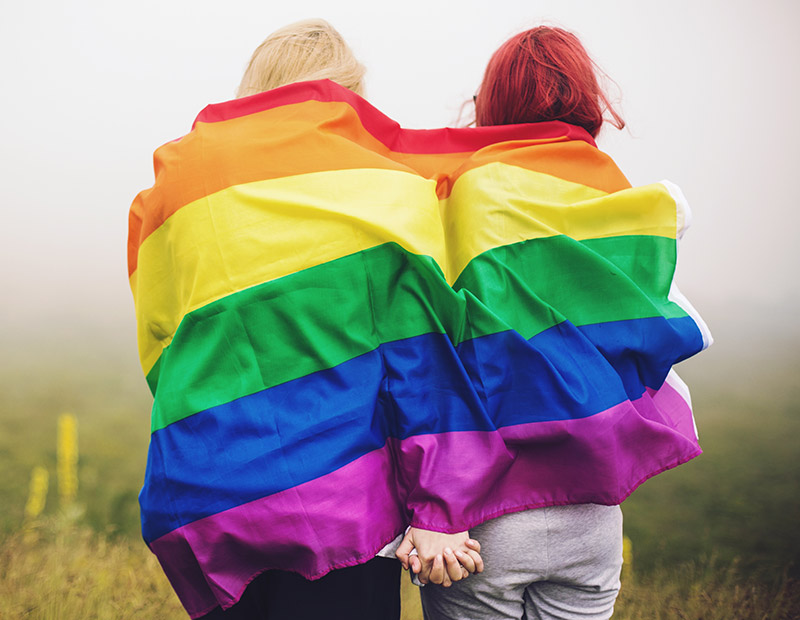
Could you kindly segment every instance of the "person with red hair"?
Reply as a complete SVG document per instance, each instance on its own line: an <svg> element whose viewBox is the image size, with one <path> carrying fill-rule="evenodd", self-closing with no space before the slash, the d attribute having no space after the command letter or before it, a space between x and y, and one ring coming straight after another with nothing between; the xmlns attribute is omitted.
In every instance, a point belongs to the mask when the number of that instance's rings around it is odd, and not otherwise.
<svg viewBox="0 0 800 620"><path fill-rule="evenodd" d="M597 78L599 70L575 35L560 28L540 26L514 36L505 42L493 55L486 69L483 80L475 99L476 125L483 126L559 121L584 128L595 139L605 120L604 113L608 112L612 124L620 129L624 127L624 121L612 107Z"/></svg>
<svg viewBox="0 0 800 620"><path fill-rule="evenodd" d="M426 620L519 618L538 619L607 618L611 616L619 589L622 560L622 515L619 505L575 504L542 507L504 515L490 520L470 530L470 535L481 541L485 572L446 588L432 585L422 588L421 593ZM560 28L540 26L516 35L504 43L492 56L475 99L476 125L483 126L560 121L585 129L594 139L607 119L618 128L625 126L623 120L613 108L598 82L599 70L575 35Z"/></svg>

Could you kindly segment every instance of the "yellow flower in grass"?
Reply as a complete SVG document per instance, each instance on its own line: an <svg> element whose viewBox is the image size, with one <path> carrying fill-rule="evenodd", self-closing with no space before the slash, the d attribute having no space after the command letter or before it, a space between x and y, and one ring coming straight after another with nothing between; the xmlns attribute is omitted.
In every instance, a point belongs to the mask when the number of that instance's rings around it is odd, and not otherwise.
<svg viewBox="0 0 800 620"><path fill-rule="evenodd" d="M633 578L633 562L632 543L629 537L623 535L623 547L622 549L623 563L621 575L621 580L624 582L630 582Z"/></svg>
<svg viewBox="0 0 800 620"><path fill-rule="evenodd" d="M58 420L57 455L57 469L60 504L62 508L69 506L74 500L77 494L78 480L77 468L78 460L78 437L77 420L75 416L70 414L62 414Z"/></svg>
<svg viewBox="0 0 800 620"><path fill-rule="evenodd" d="M28 521L34 519L40 515L44 509L49 485L49 475L47 470L41 466L37 466L32 469L28 497L24 511L25 517Z"/></svg>

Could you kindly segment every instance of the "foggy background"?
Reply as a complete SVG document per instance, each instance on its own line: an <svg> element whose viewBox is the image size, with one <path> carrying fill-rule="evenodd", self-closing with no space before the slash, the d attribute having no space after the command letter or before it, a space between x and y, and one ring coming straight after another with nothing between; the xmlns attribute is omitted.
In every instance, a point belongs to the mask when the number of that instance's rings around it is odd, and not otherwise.
<svg viewBox="0 0 800 620"><path fill-rule="evenodd" d="M800 134L798 79L800 3L792 1L620 2L461 1L457 3L411 0L389 4L361 0L276 2L145 1L119 4L91 0L66 4L33 0L6 8L0 28L3 94L0 118L0 196L3 212L0 240L2 341L6 364L23 359L84 364L86 351L104 345L97 361L114 358L136 367L134 315L125 262L128 207L137 192L153 184L152 153L158 146L187 132L196 114L208 103L231 99L253 49L272 31L300 18L323 17L340 30L366 68L367 99L406 128L430 128L455 124L464 101L471 101L491 52L511 34L543 22L572 29L612 80L609 92L629 126L623 132L607 126L598 140L635 185L667 178L680 185L693 208L694 222L682 244L678 283L709 324L718 343L692 363L746 375L754 361L797 365L798 332L793 310L798 300L798 254L797 145Z"/></svg>

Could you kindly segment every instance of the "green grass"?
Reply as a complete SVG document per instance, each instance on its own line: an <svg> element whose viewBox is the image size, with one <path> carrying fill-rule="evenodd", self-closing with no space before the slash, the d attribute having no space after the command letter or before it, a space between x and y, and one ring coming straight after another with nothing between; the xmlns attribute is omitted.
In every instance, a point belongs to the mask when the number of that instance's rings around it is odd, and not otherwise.
<svg viewBox="0 0 800 620"><path fill-rule="evenodd" d="M185 620L186 616L154 558L143 545L124 539L109 540L90 529L62 517L39 521L35 530L8 535L0 545L0 618L39 620L83 620L132 619ZM737 563L724 564L712 557L709 561L656 570L644 575L634 574L623 586L614 617L618 620L794 620L800 612L800 583L783 574L768 582L742 574ZM403 573L401 584L403 620L422 620L418 591Z"/></svg>
<svg viewBox="0 0 800 620"><path fill-rule="evenodd" d="M726 564L712 558L703 562L694 562L666 569L660 569L624 584L615 607L614 620L796 620L800 611L800 582L790 579L785 573L768 582L742 573L737 563Z"/></svg>
<svg viewBox="0 0 800 620"><path fill-rule="evenodd" d="M139 528L137 495L143 481L149 435L149 407L151 401L133 352L123 356L115 346L88 353L69 343L38 356L28 351L18 356L8 355L0 367L0 469L3 473L3 483L0 487L0 532L10 533L21 525L31 469L37 465L47 467L51 481L47 504L47 513L57 507L55 479L57 418L62 413L72 413L77 417L80 449L78 498L85 511L85 522L97 530L137 537Z"/></svg>
<svg viewBox="0 0 800 620"><path fill-rule="evenodd" d="M111 541L89 528L71 524L61 519L50 519L39 523L36 530L7 536L0 547L0 618L42 620L135 619L186 620L186 615L154 558L143 545L127 540Z"/></svg>
<svg viewBox="0 0 800 620"><path fill-rule="evenodd" d="M648 481L623 504L626 534L632 539L638 570L646 572L692 561L706 561L713 556L722 566L737 561L740 573L772 579L789 566L793 577L800 577L800 492L800 404L794 400L793 386L797 379L797 363L789 359L784 365L747 367L748 372L728 383L708 375L708 370L695 363L682 373L693 387L693 400L704 454L691 462Z"/></svg>

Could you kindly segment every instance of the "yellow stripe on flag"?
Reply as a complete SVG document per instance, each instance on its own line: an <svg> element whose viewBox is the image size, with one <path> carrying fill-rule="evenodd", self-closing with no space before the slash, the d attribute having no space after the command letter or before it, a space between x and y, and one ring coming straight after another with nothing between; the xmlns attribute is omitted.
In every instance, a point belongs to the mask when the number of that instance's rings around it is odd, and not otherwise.
<svg viewBox="0 0 800 620"><path fill-rule="evenodd" d="M242 184L201 198L177 211L144 241L139 251L139 267L130 278L136 305L140 359L147 374L172 338L182 318L190 312L229 294L388 242L395 242L411 253L431 256L440 265L445 266L444 239L434 182L406 172L378 169L358 169L320 172Z"/></svg>
<svg viewBox="0 0 800 620"><path fill-rule="evenodd" d="M451 285L469 262L482 253L497 247L532 239L566 235L578 240L626 235L648 235L674 238L682 220L674 199L663 185L657 184L623 190L612 194L546 174L503 163L494 162L464 173L456 182L448 199L439 202L447 241L448 263L446 273Z"/></svg>

